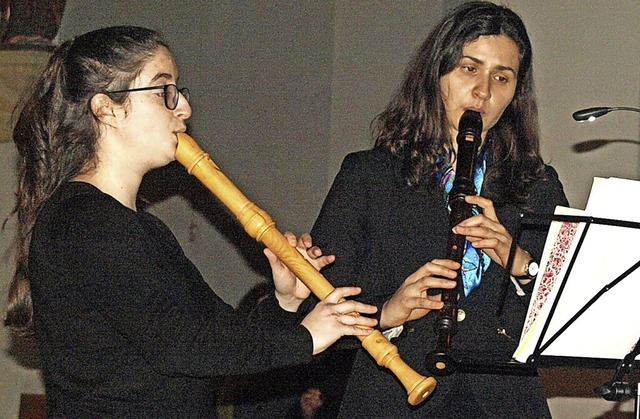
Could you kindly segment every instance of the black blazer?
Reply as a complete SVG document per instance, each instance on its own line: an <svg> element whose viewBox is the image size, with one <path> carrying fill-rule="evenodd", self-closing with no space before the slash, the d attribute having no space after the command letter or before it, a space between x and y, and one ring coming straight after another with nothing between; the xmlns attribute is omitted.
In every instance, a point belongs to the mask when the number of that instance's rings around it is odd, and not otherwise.
<svg viewBox="0 0 640 419"><path fill-rule="evenodd" d="M431 259L447 257L446 243L449 230L449 217L440 188L423 192L414 192L404 185L401 176L401 162L386 151L375 149L350 154L345 159L312 230L314 241L327 254L335 254L338 258L322 272L334 286L355 285L362 287L362 294L356 299L381 306L416 269ZM484 365L509 361L516 347L528 305L530 291L523 297L516 296L514 285L509 283L502 316L496 316L506 278L504 269L492 261L480 285L466 298L462 298L457 306L467 314L452 342L452 349L456 357ZM403 417L402 411L408 408L405 391L387 372L378 367L368 354L363 352L356 358L355 367L347 389L342 411L345 417L368 417L385 416L384 411L395 417ZM436 335L433 328L435 311L423 318L406 324L401 336L393 340L405 361L420 373L429 375L425 367L425 355L434 348ZM568 204L556 171L547 165L546 170L547 180L535 182L527 205L535 213L553 213L555 206ZM442 406L431 409L452 390L462 385L453 383L461 377L438 379L437 391L418 410L408 409L407 415L412 412L419 416L429 413L431 418L437 412L451 418ZM523 230L519 244L539 261L547 231ZM496 208L499 219L513 235L523 211L512 204ZM472 386L484 404L485 393L496 391L474 382ZM529 388L526 399L536 398ZM524 411L518 407L517 416ZM489 407L487 414L494 415ZM505 407L501 400L498 407ZM543 394L538 397L544 403Z"/></svg>

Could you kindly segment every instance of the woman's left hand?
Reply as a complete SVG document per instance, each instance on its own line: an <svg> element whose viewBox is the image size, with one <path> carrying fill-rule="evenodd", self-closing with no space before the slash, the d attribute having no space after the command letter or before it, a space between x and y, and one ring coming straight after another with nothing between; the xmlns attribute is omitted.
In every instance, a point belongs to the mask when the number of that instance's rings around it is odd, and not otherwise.
<svg viewBox="0 0 640 419"><path fill-rule="evenodd" d="M482 209L481 213L463 221L453 228L453 232L457 234L464 235L474 248L484 251L491 258L491 260L506 268L513 239L506 228L501 224L498 218L492 201L484 197L472 195L469 195L464 198L467 203L475 205ZM524 266L530 257L527 253L518 246L516 250L513 267L512 274L521 276L522 272L517 272L520 266Z"/></svg>

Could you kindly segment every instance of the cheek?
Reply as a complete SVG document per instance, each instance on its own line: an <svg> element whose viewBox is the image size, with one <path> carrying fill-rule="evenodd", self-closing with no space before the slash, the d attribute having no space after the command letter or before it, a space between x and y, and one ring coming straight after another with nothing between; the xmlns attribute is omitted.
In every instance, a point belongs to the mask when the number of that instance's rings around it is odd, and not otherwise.
<svg viewBox="0 0 640 419"><path fill-rule="evenodd" d="M469 83L466 83L458 78L454 77L446 77L446 76L441 79L440 88L441 95L446 112L452 112L460 110L470 100L472 94Z"/></svg>
<svg viewBox="0 0 640 419"><path fill-rule="evenodd" d="M501 117L504 112L511 103L514 97L515 89L509 89L502 92L498 92L498 93L494 95L494 99L496 99L494 103L494 123L498 121Z"/></svg>
<svg viewBox="0 0 640 419"><path fill-rule="evenodd" d="M495 112L492 116L491 120L487 121L485 121L487 124L483 129L485 132L492 128L502 117L504 113L504 112L508 106L508 103L507 106L505 106L501 108L495 110Z"/></svg>
<svg viewBox="0 0 640 419"><path fill-rule="evenodd" d="M450 76L445 76L440 79L440 92L443 103L446 105L452 101L456 91L456 87Z"/></svg>
<svg viewBox="0 0 640 419"><path fill-rule="evenodd" d="M454 98L452 94L455 90L454 91L452 87L449 78L443 77L440 82L440 96L446 113L448 117L450 113L454 108Z"/></svg>
<svg viewBox="0 0 640 419"><path fill-rule="evenodd" d="M441 83L441 95L445 113L446 123L451 129L457 130L457 129L462 112L459 97L459 91L457 86L449 80L446 82Z"/></svg>
<svg viewBox="0 0 640 419"><path fill-rule="evenodd" d="M502 104L502 110L506 109L508 105L512 102L515 96L515 95L517 84L516 85L512 85L500 92L500 96Z"/></svg>

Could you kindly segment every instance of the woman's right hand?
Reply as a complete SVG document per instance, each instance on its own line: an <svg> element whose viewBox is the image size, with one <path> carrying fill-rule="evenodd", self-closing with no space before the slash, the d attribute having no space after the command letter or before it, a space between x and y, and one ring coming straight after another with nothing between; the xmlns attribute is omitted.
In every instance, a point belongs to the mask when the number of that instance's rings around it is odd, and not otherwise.
<svg viewBox="0 0 640 419"><path fill-rule="evenodd" d="M383 306L380 319L380 328L385 329L399 326L408 321L419 319L432 310L438 310L442 308L441 294L429 295L427 291L433 288L442 288L451 289L455 288L456 269L460 267L460 263L447 259L435 259L422 266L415 272L405 279L401 286L395 293Z"/></svg>
<svg viewBox="0 0 640 419"><path fill-rule="evenodd" d="M377 319L357 315L357 313L368 314L373 314L377 311L377 307L352 300L345 300L345 298L359 294L361 290L357 287L340 287L333 290L324 300L320 301L301 323L311 333L313 340L313 354L315 355L323 351L343 336L368 336L377 323Z"/></svg>

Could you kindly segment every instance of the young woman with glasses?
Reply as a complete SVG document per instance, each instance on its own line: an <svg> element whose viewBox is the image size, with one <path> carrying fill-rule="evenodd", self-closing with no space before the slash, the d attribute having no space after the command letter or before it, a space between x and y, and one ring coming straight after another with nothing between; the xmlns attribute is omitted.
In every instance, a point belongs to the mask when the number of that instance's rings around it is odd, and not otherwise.
<svg viewBox="0 0 640 419"><path fill-rule="evenodd" d="M51 418L126 417L215 417L215 397L210 386L215 376L256 372L306 362L344 335L368 335L360 326L374 327L376 321L365 316L353 317L351 312L373 313L376 308L353 301L338 302L359 292L355 287L339 288L300 321L294 313L310 292L267 250L276 290L255 309L264 320L253 324L223 301L209 288L194 265L187 259L172 233L158 218L137 208L137 193L144 174L173 161L177 143L176 133L184 132L191 112L187 90L177 88L178 70L169 49L158 33L144 28L122 26L93 31L67 41L57 49L22 110L14 130L14 140L19 152L19 175L15 210L18 219L17 266L11 286L5 324L21 331L35 330L42 362L49 413ZM330 257L315 263L318 268L332 261Z"/></svg>

